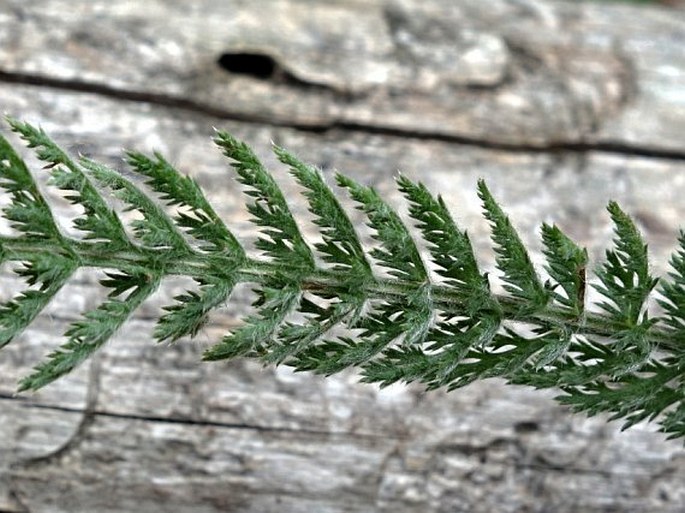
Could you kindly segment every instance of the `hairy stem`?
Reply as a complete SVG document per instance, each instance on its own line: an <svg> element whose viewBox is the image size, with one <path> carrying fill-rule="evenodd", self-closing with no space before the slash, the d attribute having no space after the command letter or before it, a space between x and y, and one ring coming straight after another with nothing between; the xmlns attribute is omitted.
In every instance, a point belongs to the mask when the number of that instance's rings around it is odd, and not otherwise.
<svg viewBox="0 0 685 513"><path fill-rule="evenodd" d="M193 251L168 258L163 250L142 248L131 246L131 250L106 252L101 244L71 240L71 248L75 248L80 267L103 269L117 269L132 273L146 273L152 266L160 266L163 275L196 277L201 278L230 271L233 281L264 284L278 276L291 280L293 275L297 275L303 290L343 293L350 288L349 274L335 270L313 269L303 275L301 270L275 263L244 257L237 259L230 255L203 254ZM564 326L573 333L610 341L623 326L601 313L587 312L580 318L567 309L554 305L549 305L531 314L521 314L522 300L510 296L493 295L500 307L502 319L532 326ZM406 297L421 287L429 287L434 304L448 315L464 315L466 306L462 297L454 288L437 284L427 284L392 278L375 277L355 286L362 286L364 295L371 299L390 301ZM58 243L26 240L10 237L0 237L0 244L10 261L24 261L42 254L71 254ZM653 327L649 333L650 338L661 351L677 352L682 343L672 331L659 327Z"/></svg>

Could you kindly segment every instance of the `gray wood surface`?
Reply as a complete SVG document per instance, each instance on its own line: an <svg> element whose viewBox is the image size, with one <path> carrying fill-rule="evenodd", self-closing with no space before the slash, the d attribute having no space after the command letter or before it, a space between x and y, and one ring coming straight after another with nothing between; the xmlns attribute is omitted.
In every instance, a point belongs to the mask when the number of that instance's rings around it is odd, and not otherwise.
<svg viewBox="0 0 685 513"><path fill-rule="evenodd" d="M250 143L277 174L307 235L315 235L297 189L268 152L272 139L330 174L337 169L377 188L404 212L392 181L398 170L443 194L461 225L469 230L484 268L492 269L493 256L475 192L476 178L485 177L540 262L537 230L542 221L555 221L599 259L612 236L604 205L614 198L636 218L652 249L654 272L664 272L685 212L685 11L676 9L541 0L439 1L161 1L138 4L124 1L0 0L0 110L43 126L63 146L122 168L120 147L160 151L204 186L217 209L242 240L255 240L238 188L210 139L213 126L224 128ZM61 340L58 335L82 311L104 297L94 270L81 271L35 325L0 354L0 512L386 512L679 512L685 510L685 449L644 424L624 432L604 418L584 419L553 403L553 393L504 386L494 379L450 394L397 385L385 390L358 384L354 372L325 379L246 361L213 364L199 363L200 352L248 314L251 291L243 286L196 339L171 346L154 345L149 334L162 305L190 283L169 280L95 360L67 378L34 395L14 395L16 381ZM270 79L226 72L216 64L222 54L246 51L272 56L277 65ZM0 298L10 297L20 284L3 268ZM58 202L64 227L76 212Z"/></svg>

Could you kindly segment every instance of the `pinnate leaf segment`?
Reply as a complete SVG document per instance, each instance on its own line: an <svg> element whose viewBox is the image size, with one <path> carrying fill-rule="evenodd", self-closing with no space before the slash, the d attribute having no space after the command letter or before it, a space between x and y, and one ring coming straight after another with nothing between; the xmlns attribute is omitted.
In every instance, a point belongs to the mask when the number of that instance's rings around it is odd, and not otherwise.
<svg viewBox="0 0 685 513"><path fill-rule="evenodd" d="M49 354L19 385L20 390L36 390L73 370L102 347L169 275L191 277L198 286L178 296L162 312L153 334L157 341L173 341L198 334L212 311L227 302L236 284L249 282L256 293L255 311L239 327L205 351L204 360L251 357L327 375L355 366L364 381L387 385L397 382L419 382L428 388L454 389L484 378L499 377L511 383L560 390L559 401L587 414L608 413L628 426L648 418L672 437L685 437L685 233L681 233L668 276L659 281L649 274L647 247L631 219L612 201L607 209L615 227L613 246L597 269L594 288L602 297L591 309L586 308L587 254L556 226L544 224L541 230L547 280L542 281L513 226L482 180L477 185L485 217L489 223L504 294L492 293L489 275L480 271L468 234L456 225L441 197L401 175L396 182L408 204L410 221L404 221L376 191L339 174L334 178L364 214L375 240L365 249L352 222L320 172L278 146L274 153L301 186L320 237L314 245L304 238L280 188L249 147L226 132L217 131L215 139L245 190L251 221L259 227L258 255L249 255L213 209L194 180L181 174L159 154L126 153L127 162L143 184L84 157L74 161L41 130L10 118L9 125L35 152L49 174L48 187L57 188L83 212L72 221L80 237L67 236L59 227L44 195L18 152L0 135L0 189L9 198L1 213L16 235L0 236L0 263L11 263L27 287L0 306L0 349L18 336L48 304L79 268L96 268L106 272L99 284L108 289L108 298L66 329L66 341ZM136 220L125 223L105 198L114 198L126 210L137 211ZM657 300L659 312L646 308L651 296ZM426 250L422 252L415 242L420 237Z"/></svg>

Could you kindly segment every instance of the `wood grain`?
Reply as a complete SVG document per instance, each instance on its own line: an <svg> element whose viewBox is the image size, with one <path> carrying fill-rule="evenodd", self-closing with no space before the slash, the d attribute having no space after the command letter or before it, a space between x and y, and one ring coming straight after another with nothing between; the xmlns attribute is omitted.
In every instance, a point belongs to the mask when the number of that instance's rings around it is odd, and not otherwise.
<svg viewBox="0 0 685 513"><path fill-rule="evenodd" d="M0 14L0 109L43 126L61 145L122 168L120 147L159 151L200 182L223 218L242 240L255 240L237 185L210 139L212 125L224 128L250 143L276 173L309 239L316 236L296 187L268 151L272 140L331 174L336 169L374 186L405 214L392 180L398 170L440 192L474 240L484 269L492 269L493 258L475 192L476 179L485 177L540 262L537 228L542 221L555 221L599 259L611 238L611 227L603 206L613 198L635 216L652 249L655 272L664 272L685 212L683 74L684 12L668 9L534 1L481 3L465 1L449 8L442 2L149 2L143 10L130 2L68 2L40 0L29 3L8 1ZM384 390L358 384L354 372L325 379L246 361L200 364L200 352L249 313L250 287L242 287L195 340L162 347L151 342L153 322L163 304L190 284L170 279L93 362L70 377L32 396L13 396L16 381L61 340L58 335L78 313L103 298L94 270L80 271L43 317L0 355L0 511L23 512L305 512L589 511L678 512L685 508L685 453L680 442L667 442L647 424L620 433L619 425L573 415L552 401L553 394L487 381L450 394L399 386ZM279 67L268 80L227 73L215 65L221 54L241 49L272 55ZM9 297L19 285L4 268L0 298ZM58 202L57 214L66 228L74 212Z"/></svg>
<svg viewBox="0 0 685 513"><path fill-rule="evenodd" d="M681 121L685 114L681 85L685 71L683 46L685 10L587 2L564 2L491 0L485 10L480 0L440 1L261 0L256 2L198 0L190 5L182 0L146 2L144 9L125 1L8 0L0 21L0 57L3 73L50 79L74 87L87 84L118 93L138 93L192 105L201 110L268 122L323 127L346 125L459 138L490 144L546 146L577 144L613 144L682 153ZM215 63L223 54L248 51L272 57L277 67L270 81L222 71Z"/></svg>

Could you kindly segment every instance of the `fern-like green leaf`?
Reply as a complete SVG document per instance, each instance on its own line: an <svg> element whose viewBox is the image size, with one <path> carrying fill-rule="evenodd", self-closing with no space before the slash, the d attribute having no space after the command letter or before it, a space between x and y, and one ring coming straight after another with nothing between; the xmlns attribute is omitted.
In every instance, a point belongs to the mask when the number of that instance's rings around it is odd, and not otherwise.
<svg viewBox="0 0 685 513"><path fill-rule="evenodd" d="M10 198L1 211L16 235L0 236L0 263L9 264L26 286L0 306L0 349L15 338L45 309L77 269L85 267L106 272L100 284L109 290L108 299L66 328L66 343L49 353L20 384L21 390L35 390L70 372L101 348L168 276L185 276L198 286L175 297L172 304L164 306L153 335L157 341L174 341L199 333L213 311L230 301L231 292L241 283L250 283L257 297L252 315L203 354L207 361L247 356L325 375L357 367L363 381L381 384L420 382L429 389L444 387L451 390L494 376L511 383L560 390L559 401L587 414L605 413L629 426L644 420L658 422L669 436L685 438L685 235L681 232L678 248L671 259L672 270L657 289L663 313L650 313L649 300L658 281L649 273L647 247L631 219L613 201L608 208L615 230L614 242L596 271L601 300L591 305L586 297L588 254L554 225L542 225L542 240L548 280L544 285L513 225L482 180L477 184L486 219L491 225L497 267L505 294L492 293L489 275L481 272L468 235L457 227L443 199L402 175L397 186L408 203L409 224L375 190L339 174L336 179L363 211L375 242L365 249L348 215L319 171L277 146L273 151L301 186L320 238L311 248L305 239L277 182L246 144L221 131L214 138L232 166L249 199L247 207L260 231L257 256L250 255L216 213L194 180L182 175L161 156L129 152L126 159L135 174L129 178L86 158L75 162L40 130L12 119L10 125L48 166L50 175L44 196L24 162L6 139L0 137L0 189ZM49 192L53 188L67 192L67 199L84 209L74 222L84 236L78 239L62 234L49 207ZM115 205L141 214L127 232L121 219L105 199L104 190L116 197ZM432 261L435 277L424 264ZM388 272L375 272L372 262ZM145 189L157 194L162 206Z"/></svg>

